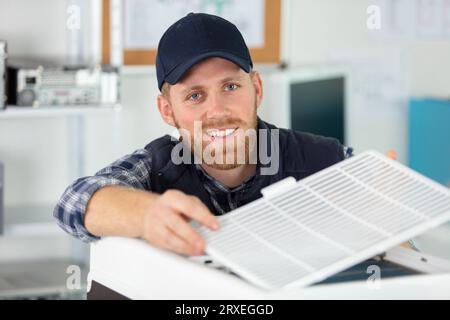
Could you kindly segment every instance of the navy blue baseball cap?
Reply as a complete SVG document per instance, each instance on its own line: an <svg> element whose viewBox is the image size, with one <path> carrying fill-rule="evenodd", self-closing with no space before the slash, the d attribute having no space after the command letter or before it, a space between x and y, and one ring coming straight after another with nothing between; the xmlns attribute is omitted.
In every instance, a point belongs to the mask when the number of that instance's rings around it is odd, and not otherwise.
<svg viewBox="0 0 450 320"><path fill-rule="evenodd" d="M252 70L253 64L249 50L242 35L235 25L223 18L213 15L202 13L190 13L182 18L169 27L162 37L159 43L157 52L156 63L158 86L160 91L165 81L166 82L173 85L179 81L192 66L201 61L211 57L220 57L228 60L234 63L248 73Z"/></svg>

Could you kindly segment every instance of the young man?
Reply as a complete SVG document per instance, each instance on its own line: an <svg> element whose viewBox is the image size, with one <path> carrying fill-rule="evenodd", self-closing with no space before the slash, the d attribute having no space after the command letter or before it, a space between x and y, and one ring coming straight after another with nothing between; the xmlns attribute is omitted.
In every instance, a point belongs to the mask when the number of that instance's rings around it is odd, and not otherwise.
<svg viewBox="0 0 450 320"><path fill-rule="evenodd" d="M93 241L105 236L141 237L153 245L187 255L200 255L204 251L205 241L191 226L189 221L194 220L214 230L219 228L216 217L259 198L261 189L284 178L291 176L301 179L350 156L351 151L334 139L278 128L261 120L256 114L263 97L263 87L259 73L252 70L253 63L243 37L234 25L220 17L204 14L189 14L172 25L160 39L156 64L159 90L163 93L157 97L157 106L164 121L180 131L180 139L176 140L167 135L151 142L146 147L120 159L92 176L80 178L66 189L53 213L63 229L84 241Z"/></svg>

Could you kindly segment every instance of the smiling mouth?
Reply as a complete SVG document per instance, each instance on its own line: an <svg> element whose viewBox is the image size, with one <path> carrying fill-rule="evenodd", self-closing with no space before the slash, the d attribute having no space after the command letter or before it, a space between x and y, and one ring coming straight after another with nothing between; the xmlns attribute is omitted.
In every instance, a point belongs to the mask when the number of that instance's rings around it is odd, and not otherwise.
<svg viewBox="0 0 450 320"><path fill-rule="evenodd" d="M213 140L219 138L224 138L228 137L232 135L236 132L238 128L237 127L235 128L217 129L208 129L205 134Z"/></svg>

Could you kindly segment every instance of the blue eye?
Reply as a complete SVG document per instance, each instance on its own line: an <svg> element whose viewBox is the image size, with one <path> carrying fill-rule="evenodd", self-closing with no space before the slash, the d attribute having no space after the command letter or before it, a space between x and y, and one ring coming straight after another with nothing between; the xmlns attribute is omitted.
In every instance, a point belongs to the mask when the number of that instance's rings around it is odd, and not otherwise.
<svg viewBox="0 0 450 320"><path fill-rule="evenodd" d="M228 91L233 91L237 90L238 86L239 85L233 84L229 84L227 85L226 85L225 89Z"/></svg>
<svg viewBox="0 0 450 320"><path fill-rule="evenodd" d="M194 93L190 95L189 98L191 100L195 101L199 100L201 96L200 93Z"/></svg>

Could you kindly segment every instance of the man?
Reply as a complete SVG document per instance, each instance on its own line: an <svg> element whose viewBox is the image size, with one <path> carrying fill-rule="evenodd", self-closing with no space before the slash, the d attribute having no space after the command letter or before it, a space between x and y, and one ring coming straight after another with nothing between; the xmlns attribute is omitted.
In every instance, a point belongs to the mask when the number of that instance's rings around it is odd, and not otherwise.
<svg viewBox="0 0 450 320"><path fill-rule="evenodd" d="M63 229L87 243L103 236L141 237L153 245L186 255L203 255L205 241L191 226L190 221L194 220L214 230L220 228L216 217L259 198L261 189L286 177L304 178L351 155L351 149L343 146L335 139L278 128L261 120L256 114L263 97L263 87L259 72L252 70L253 64L247 47L238 29L227 20L212 15L191 13L173 24L160 39L156 63L158 83L161 94L157 99L158 110L166 123L177 128L180 133L180 140L165 136L151 142L144 148L122 158L92 176L80 178L66 189L53 213ZM257 129L257 135L246 134Z"/></svg>

